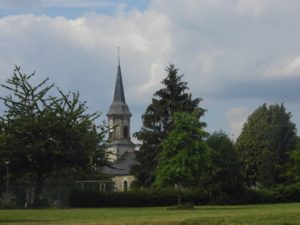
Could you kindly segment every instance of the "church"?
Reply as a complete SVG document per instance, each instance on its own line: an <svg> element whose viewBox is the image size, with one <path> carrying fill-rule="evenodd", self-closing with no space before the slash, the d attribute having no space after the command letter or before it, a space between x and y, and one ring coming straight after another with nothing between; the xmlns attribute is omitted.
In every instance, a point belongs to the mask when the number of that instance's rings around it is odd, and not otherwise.
<svg viewBox="0 0 300 225"><path fill-rule="evenodd" d="M135 149L136 145L131 141L130 126L130 119L132 115L127 104L126 104L121 71L120 60L118 60L118 64L117 73L114 92L113 101L111 105L107 114L109 129L110 127L108 140L106 148L107 159L111 162L111 166L107 166L102 169L102 172L111 176L114 184L114 191L127 191L130 187L135 178L130 172L130 167L134 164L136 164L135 157Z"/></svg>

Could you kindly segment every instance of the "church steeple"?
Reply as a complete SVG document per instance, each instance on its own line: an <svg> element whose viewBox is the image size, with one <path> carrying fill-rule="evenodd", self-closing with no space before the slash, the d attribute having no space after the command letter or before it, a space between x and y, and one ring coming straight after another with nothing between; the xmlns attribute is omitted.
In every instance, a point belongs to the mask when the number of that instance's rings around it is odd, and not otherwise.
<svg viewBox="0 0 300 225"><path fill-rule="evenodd" d="M126 103L125 100L125 98L123 86L122 78L120 65L118 65L116 81L115 86L115 90L114 95L113 102L121 102Z"/></svg>
<svg viewBox="0 0 300 225"><path fill-rule="evenodd" d="M117 74L116 78L114 94L113 101L111 105L108 113L107 116L117 115L121 116L119 115L131 116L128 105L126 104L124 91L122 77L120 64L118 64Z"/></svg>
<svg viewBox="0 0 300 225"><path fill-rule="evenodd" d="M109 135L109 142L117 148L119 153L119 146L122 142L122 145L132 145L130 137L130 120L131 114L128 105L126 104L124 91L122 77L120 62L119 56L118 59L118 64L116 80L115 85L113 101L107 114L108 119L108 123L111 128Z"/></svg>

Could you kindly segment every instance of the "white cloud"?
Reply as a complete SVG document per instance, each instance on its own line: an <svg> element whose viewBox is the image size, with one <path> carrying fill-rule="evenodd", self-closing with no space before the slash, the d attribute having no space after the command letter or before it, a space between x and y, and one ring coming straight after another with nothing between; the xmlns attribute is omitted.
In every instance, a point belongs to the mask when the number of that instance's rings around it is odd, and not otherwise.
<svg viewBox="0 0 300 225"><path fill-rule="evenodd" d="M10 75L14 65L19 65L28 73L36 70L38 75L43 77L48 76L61 87L66 90L80 90L85 98L95 104L106 101L106 105L110 104L117 63L117 47L121 46L121 63L127 98L132 104L144 102L145 98L152 95L164 75L164 68L167 64L172 47L171 37L168 31L169 22L165 16L151 11L143 13L133 10L130 14L113 17L102 15L92 15L71 20L63 17L52 18L47 16L21 15L7 17L0 19L0 63L0 78L2 83ZM92 88L99 93L90 92L88 88ZM108 96L105 100L99 99L99 95L104 98ZM102 111L107 109L98 109Z"/></svg>
<svg viewBox="0 0 300 225"><path fill-rule="evenodd" d="M236 139L239 135L240 134L243 127L243 125L246 121L249 115L250 115L250 111L248 108L244 107L236 107L238 108L233 108L228 110L226 113L226 117L228 121L229 125L230 128L232 133L231 133L234 139Z"/></svg>
<svg viewBox="0 0 300 225"><path fill-rule="evenodd" d="M60 17L25 15L2 17L0 21L0 78L2 83L11 73L14 65L20 65L28 73L36 69L38 76L48 76L62 88L68 90L79 90L92 107L105 112L112 98L117 60L117 47L121 46L121 62L127 102L133 107L145 108L153 94L161 86L160 82L165 75L164 68L174 62L180 73L187 74L184 78L195 97L212 98L223 98L230 99L243 98L246 107L249 97L265 100L266 96L276 100L280 87L287 103L298 91L295 80L300 75L300 30L296 29L300 18L300 1L292 0L235 0L231 1L217 0L151 0L148 8L142 12L134 8L132 1L61 0L27 1L27 6L18 5L18 1L0 0L0 7L23 7L61 8L51 15L62 13ZM114 8L107 15L102 13L85 14L92 7ZM224 112L228 110L229 116L235 112L229 108L235 106L223 106L222 111L216 105L215 108L208 108L208 112L221 111L224 118ZM67 14L78 6L79 17L72 15L72 19L68 19ZM236 135L241 124L232 120L231 125ZM277 81L275 92L273 83ZM50 13L45 9L42 13ZM285 86L281 86L283 79ZM298 97L293 100L299 102Z"/></svg>
<svg viewBox="0 0 300 225"><path fill-rule="evenodd" d="M293 77L300 77L300 54L296 54L298 55L289 56L285 57L270 65L263 69L262 74L265 78L272 79L276 78L274 79L280 78L278 79Z"/></svg>

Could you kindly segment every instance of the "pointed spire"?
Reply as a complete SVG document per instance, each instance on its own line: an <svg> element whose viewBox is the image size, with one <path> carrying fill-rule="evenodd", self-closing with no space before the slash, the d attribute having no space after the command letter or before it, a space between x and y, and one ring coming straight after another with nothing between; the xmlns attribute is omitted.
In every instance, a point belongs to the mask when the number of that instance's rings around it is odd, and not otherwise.
<svg viewBox="0 0 300 225"><path fill-rule="evenodd" d="M126 103L125 100L125 96L123 86L121 71L121 68L119 64L118 67L116 80L114 93L113 102L121 102Z"/></svg>
<svg viewBox="0 0 300 225"><path fill-rule="evenodd" d="M116 79L115 86L113 101L110 107L110 109L107 115L109 116L114 115L122 115L131 116L131 114L129 110L127 103L126 105L124 90L123 86L121 70L120 63L120 59L119 52L120 48L118 46L118 64L117 75Z"/></svg>

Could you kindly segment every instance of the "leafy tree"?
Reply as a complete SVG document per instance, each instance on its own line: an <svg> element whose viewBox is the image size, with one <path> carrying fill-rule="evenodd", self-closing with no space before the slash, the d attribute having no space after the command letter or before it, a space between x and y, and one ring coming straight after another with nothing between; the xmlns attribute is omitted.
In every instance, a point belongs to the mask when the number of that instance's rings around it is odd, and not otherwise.
<svg viewBox="0 0 300 225"><path fill-rule="evenodd" d="M59 90L58 97L50 96L54 84L48 85L48 78L35 86L33 80L35 74L28 75L22 74L19 67L16 67L12 78L8 79L6 83L1 85L9 92L9 96L1 97L6 107L4 115L0 117L2 130L0 135L6 135L1 140L0 158L4 160L10 161L10 171L16 177L21 177L34 186L35 194L34 204L38 204L41 196L41 192L46 181L50 176L54 176L58 174L63 174L65 170L80 171L87 171L98 165L103 163L103 156L102 143L104 132L104 126L95 127L94 120L100 115L97 113L90 114L86 112L87 108L86 103L79 100L79 93L73 93L65 94Z"/></svg>
<svg viewBox="0 0 300 225"><path fill-rule="evenodd" d="M197 117L199 118L204 114L204 110L198 106L201 100L200 98L192 99L192 95L186 91L188 91L187 82L182 81L183 75L178 75L178 71L173 64L166 68L167 76L162 82L164 86L163 88L154 93L151 104L147 108L145 112L142 116L143 126L140 131L134 134L138 140L142 142L141 148L136 154L136 158L139 164L132 167L132 172L137 177L137 186L151 186L154 180L154 171L157 165L158 156L161 150L161 144L172 127L173 123L173 114L176 112L190 112L197 111L198 113ZM202 127L206 125L202 123L200 124Z"/></svg>
<svg viewBox="0 0 300 225"><path fill-rule="evenodd" d="M211 158L213 166L212 169L211 174L208 178L207 185L215 195L224 199L230 197L230 198L235 197L240 194L243 189L243 183L240 171L240 166L238 156L236 151L235 151L233 143L230 139L227 134L222 131L218 131L220 132L215 132L211 135L210 135L206 141L207 145L211 148Z"/></svg>
<svg viewBox="0 0 300 225"><path fill-rule="evenodd" d="M296 131L295 124L291 122L291 113L286 112L286 110L283 104L279 105L277 104L268 106L263 104L249 116L248 120L244 125L242 132L237 140L236 145L241 161L242 169L242 173L248 186L259 184L266 186L270 186L284 182L287 180L283 175L285 173L284 169L288 160L288 154L294 147L296 136Z"/></svg>
<svg viewBox="0 0 300 225"><path fill-rule="evenodd" d="M203 140L208 134L202 129L202 125L198 119L198 113L178 112L173 115L174 123L173 128L167 135L166 139L162 143L162 150L159 155L158 160L158 165L155 171L156 178L155 181L155 185L159 187L169 186L177 188L179 194L178 197L178 204L181 203L180 193L182 188L189 187L194 187L201 183L201 178L209 163L209 149L204 140Z"/></svg>
<svg viewBox="0 0 300 225"><path fill-rule="evenodd" d="M291 151L289 155L291 159L291 161L287 168L288 168L287 175L293 182L300 182L300 137L297 137L296 145L295 149Z"/></svg>

